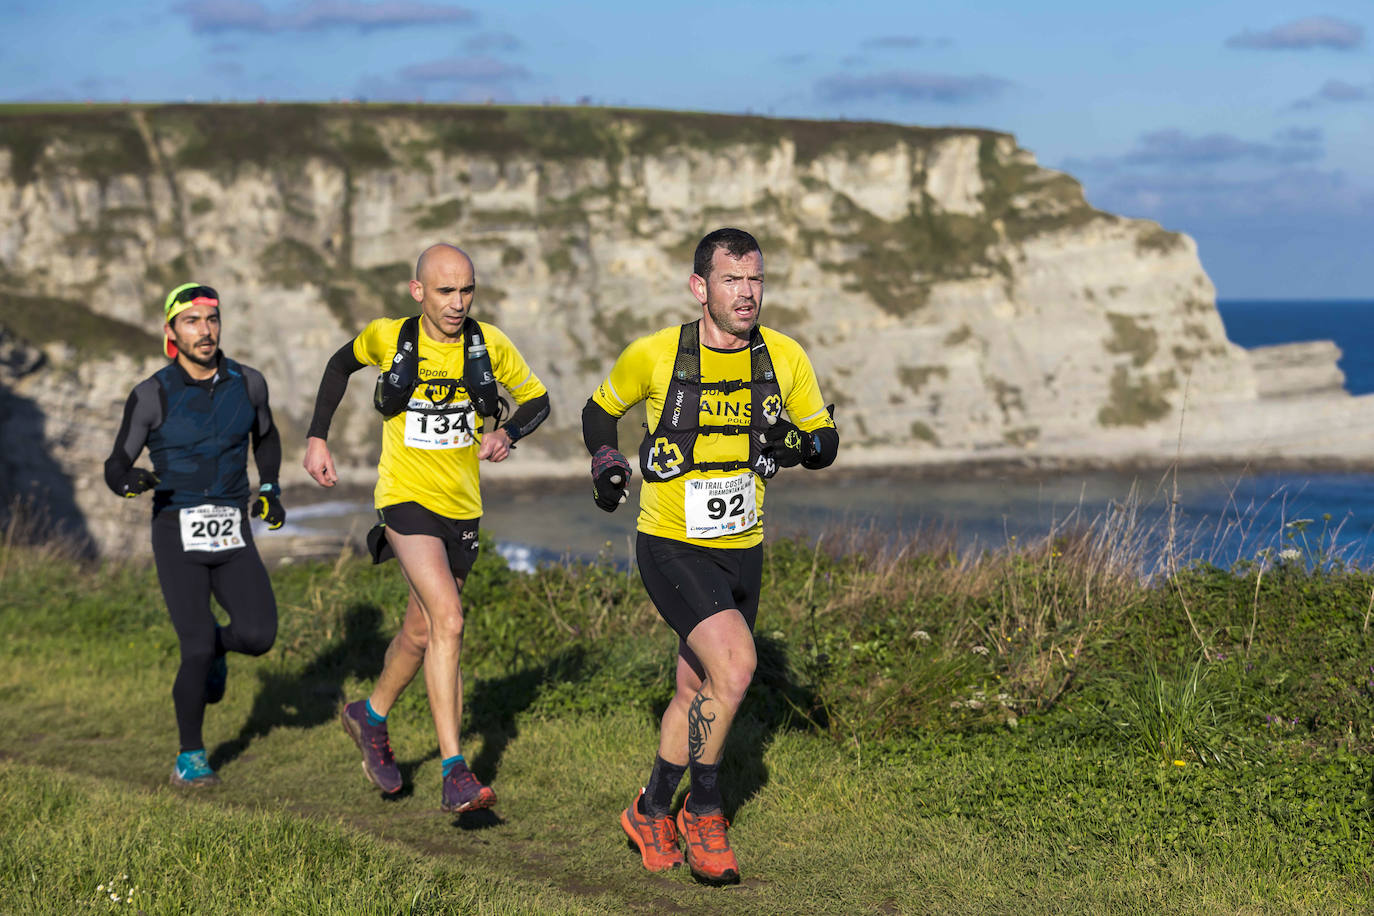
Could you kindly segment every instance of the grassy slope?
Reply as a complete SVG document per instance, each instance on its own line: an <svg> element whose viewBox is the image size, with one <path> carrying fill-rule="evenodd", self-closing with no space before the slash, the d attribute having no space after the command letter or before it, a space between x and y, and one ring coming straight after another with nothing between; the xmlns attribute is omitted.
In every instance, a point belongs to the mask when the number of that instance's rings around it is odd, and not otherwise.
<svg viewBox="0 0 1374 916"><path fill-rule="evenodd" d="M1072 686L1040 713L1029 692L1017 698L1018 723L949 705L981 685L1028 681L1010 649L961 663L981 595L994 616L1038 593L1042 611L1059 600L1044 582L1053 551L935 584L947 607L934 609L920 579L779 544L770 548L760 681L732 739L726 792L746 881L735 889L699 888L684 874L646 876L614 819L642 779L654 745L655 706L667 698L670 651L632 579L608 569L556 570L525 580L484 559L469 590L471 719L464 750L500 793L497 816L444 817L437 809L438 764L419 682L393 714L393 742L413 793L386 803L362 779L354 750L333 719L340 696L357 696L371 680L404 598L394 570L347 562L279 569L274 575L283 622L278 648L261 660L232 659L230 695L207 716L207 739L225 786L186 796L165 784L176 742L168 695L177 652L150 569L81 569L23 548L0 554L0 880L4 911L63 913L110 905L99 884L136 885L135 907L146 912L779 912L1364 912L1370 905L1369 757L1359 735L1346 742L1334 720L1360 711L1369 691L1329 688L1364 650L1360 621L1371 582L1360 572L1313 576L1268 569L1258 592L1279 583L1256 642L1274 645L1233 670L1220 658L1212 670L1254 711L1230 721L1217 743L1249 755L1239 769L1176 765L1140 749L1087 712L1140 682L1129 669L1143 657L1126 645L1156 646L1162 664L1194 638L1166 588L1123 593L1084 642ZM1223 656L1228 614L1249 623L1254 577L1202 574L1175 587ZM903 640L881 628L888 605L933 635L926 654L864 660L869 642L899 648ZM860 714L883 705L883 682L937 681L937 701L903 698L906 719ZM791 707L826 709L828 728L800 728ZM852 657L812 667L819 647L844 647ZM1275 732L1267 709L1298 721ZM1284 665L1322 677L1280 677ZM1087 626L1064 615L1057 630Z"/></svg>

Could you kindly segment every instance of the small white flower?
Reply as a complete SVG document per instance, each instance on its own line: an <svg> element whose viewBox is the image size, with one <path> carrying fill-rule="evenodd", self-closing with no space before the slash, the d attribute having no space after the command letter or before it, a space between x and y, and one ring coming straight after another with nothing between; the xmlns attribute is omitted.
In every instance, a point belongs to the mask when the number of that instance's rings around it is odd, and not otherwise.
<svg viewBox="0 0 1374 916"><path fill-rule="evenodd" d="M984 703L980 700L970 699L967 704L969 708L977 710L984 708Z"/></svg>
<svg viewBox="0 0 1374 916"><path fill-rule="evenodd" d="M976 645L970 650L976 654L987 656L990 653L987 647L980 645Z"/></svg>
<svg viewBox="0 0 1374 916"><path fill-rule="evenodd" d="M1284 560L1295 560L1301 557L1301 552L1295 548L1286 548L1280 551L1280 557Z"/></svg>
<svg viewBox="0 0 1374 916"><path fill-rule="evenodd" d="M927 631L918 629L912 635L916 640L924 642L931 642L931 637Z"/></svg>
<svg viewBox="0 0 1374 916"><path fill-rule="evenodd" d="M105 890L105 885L101 884L97 886L97 891L103 893Z"/></svg>

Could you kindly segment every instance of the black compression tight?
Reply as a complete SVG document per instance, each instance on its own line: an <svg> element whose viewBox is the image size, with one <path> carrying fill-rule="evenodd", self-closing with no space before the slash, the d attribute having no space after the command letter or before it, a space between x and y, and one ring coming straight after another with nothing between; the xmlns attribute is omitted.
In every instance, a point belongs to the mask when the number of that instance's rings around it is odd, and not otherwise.
<svg viewBox="0 0 1374 916"><path fill-rule="evenodd" d="M246 517L242 524L247 546L219 552L186 552L182 548L177 509L168 509L158 514L152 522L152 543L161 589L180 644L180 667L172 690L181 751L203 748L202 728L205 705L205 679L217 656L229 651L258 656L272 648L277 630L277 609L268 574L254 546ZM219 631L217 644L216 620L209 604L212 593L230 617L230 624Z"/></svg>

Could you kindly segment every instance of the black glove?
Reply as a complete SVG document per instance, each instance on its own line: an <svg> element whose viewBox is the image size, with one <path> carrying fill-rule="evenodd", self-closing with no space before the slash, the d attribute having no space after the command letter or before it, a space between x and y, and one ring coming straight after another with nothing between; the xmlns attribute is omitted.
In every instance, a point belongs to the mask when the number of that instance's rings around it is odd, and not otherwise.
<svg viewBox="0 0 1374 916"><path fill-rule="evenodd" d="M126 473L120 483L121 495L126 498L134 498L140 494L154 487L159 481L158 477L151 472L141 468L133 467Z"/></svg>
<svg viewBox="0 0 1374 916"><path fill-rule="evenodd" d="M602 445L592 458L591 471L593 479L593 494L596 505L607 512L612 512L627 499L627 489L632 471L625 457L617 450L608 445Z"/></svg>
<svg viewBox="0 0 1374 916"><path fill-rule="evenodd" d="M276 530L284 524L286 513L280 502L280 488L276 485L264 484L253 504L251 516L264 520L267 524L270 530Z"/></svg>
<svg viewBox="0 0 1374 916"><path fill-rule="evenodd" d="M802 431L790 421L779 419L763 433L764 447L771 450L774 459L779 467L788 468L795 466L818 453L819 447L813 434Z"/></svg>

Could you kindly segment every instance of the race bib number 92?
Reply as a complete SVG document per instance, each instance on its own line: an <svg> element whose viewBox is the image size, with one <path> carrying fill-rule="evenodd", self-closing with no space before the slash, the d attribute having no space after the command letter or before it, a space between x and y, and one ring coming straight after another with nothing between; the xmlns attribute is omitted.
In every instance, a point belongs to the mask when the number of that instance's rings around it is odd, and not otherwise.
<svg viewBox="0 0 1374 916"><path fill-rule="evenodd" d="M758 521L756 502L755 477L752 471L730 477L684 480L686 533L689 537L704 539L740 533L753 527Z"/></svg>

